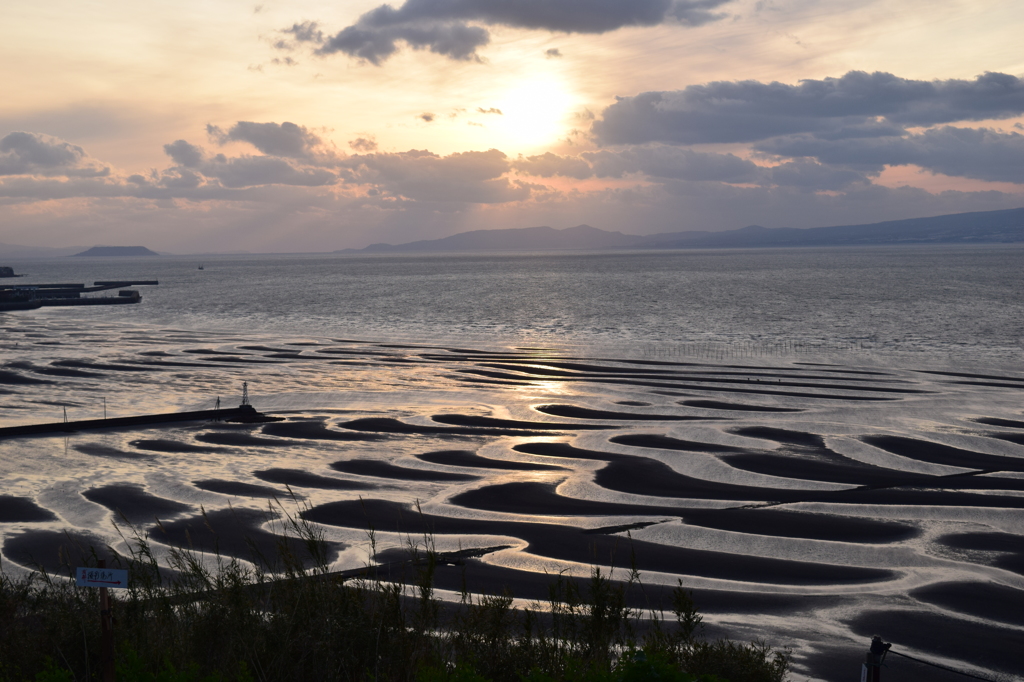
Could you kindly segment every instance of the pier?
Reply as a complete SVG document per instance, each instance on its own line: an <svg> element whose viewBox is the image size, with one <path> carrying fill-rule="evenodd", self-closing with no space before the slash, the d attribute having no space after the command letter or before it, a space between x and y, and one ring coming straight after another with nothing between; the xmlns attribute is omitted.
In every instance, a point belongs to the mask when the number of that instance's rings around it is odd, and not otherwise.
<svg viewBox="0 0 1024 682"><path fill-rule="evenodd" d="M52 423L24 425L0 428L0 439L23 436L50 435L88 430L146 426L191 421L222 421L238 423L261 423L275 421L283 421L283 418L267 416L257 411L250 405L245 404L234 408L153 414L114 418L56 422Z"/></svg>
<svg viewBox="0 0 1024 682"><path fill-rule="evenodd" d="M126 280L124 281L97 281L90 287L80 283L60 283L21 285L0 285L0 310L28 310L48 306L103 305L140 303L141 295L138 291L124 288L134 286L158 286L158 280ZM88 294L120 288L117 296L82 296Z"/></svg>

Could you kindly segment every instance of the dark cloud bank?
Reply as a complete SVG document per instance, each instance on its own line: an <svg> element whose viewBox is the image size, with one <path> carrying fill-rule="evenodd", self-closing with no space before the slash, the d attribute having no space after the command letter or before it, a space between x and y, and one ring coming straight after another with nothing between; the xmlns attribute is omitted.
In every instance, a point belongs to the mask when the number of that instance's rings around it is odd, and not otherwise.
<svg viewBox="0 0 1024 682"><path fill-rule="evenodd" d="M973 80L918 81L901 78L888 73L852 71L841 77L802 81L796 85L752 81L720 82L690 86L681 91L651 92L620 98L603 112L602 119L594 123L594 132L602 144L639 144L653 142L688 145L706 143L756 142L779 136L806 134L829 140L902 136L908 127L1018 117L1024 110L1024 82L1011 75L989 72Z"/></svg>
<svg viewBox="0 0 1024 682"><path fill-rule="evenodd" d="M596 141L604 146L660 144L682 146L716 143L749 143L756 152L793 159L808 159L862 173L877 174L886 166L915 165L936 173L993 181L1024 182L1024 135L983 127L956 127L948 124L1010 119L1024 115L1024 81L1012 75L988 72L972 80L917 81L880 72L870 73L852 71L841 77L802 81L796 85L752 81L720 82L691 86L679 91L649 92L617 99L592 126Z"/></svg>
<svg viewBox="0 0 1024 682"><path fill-rule="evenodd" d="M397 52L401 42L415 49L427 50L456 60L478 60L477 49L490 43L490 34L484 26L498 26L569 33L600 34L632 26L652 26L672 21L687 26L697 26L721 19L726 15L714 11L730 0L602 0L505 0L499 3L488 0L408 0L398 8L384 4L364 14L353 24L332 35L325 34L317 22L302 22L284 30L291 40L278 42L278 47L287 48L302 43L312 44L319 56L341 53L379 65Z"/></svg>

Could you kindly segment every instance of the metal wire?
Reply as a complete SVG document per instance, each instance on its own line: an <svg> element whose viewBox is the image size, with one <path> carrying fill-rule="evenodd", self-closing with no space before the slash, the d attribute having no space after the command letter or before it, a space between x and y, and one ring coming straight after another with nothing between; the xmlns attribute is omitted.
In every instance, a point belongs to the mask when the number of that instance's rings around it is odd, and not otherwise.
<svg viewBox="0 0 1024 682"><path fill-rule="evenodd" d="M903 657L917 662L944 670L967 677L985 682L997 682L996 680L986 677L982 677L977 675L952 668L939 664L918 658L890 649L888 653Z"/></svg>

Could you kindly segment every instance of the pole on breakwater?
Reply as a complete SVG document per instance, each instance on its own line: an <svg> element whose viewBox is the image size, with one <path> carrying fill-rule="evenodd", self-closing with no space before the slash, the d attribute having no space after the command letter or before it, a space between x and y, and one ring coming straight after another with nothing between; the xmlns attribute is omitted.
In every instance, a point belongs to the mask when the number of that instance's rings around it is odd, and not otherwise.
<svg viewBox="0 0 1024 682"><path fill-rule="evenodd" d="M891 643L883 642L881 637L877 635L872 638L869 650L865 656L865 661L862 668L861 682L881 682L880 671L886 655L891 647Z"/></svg>

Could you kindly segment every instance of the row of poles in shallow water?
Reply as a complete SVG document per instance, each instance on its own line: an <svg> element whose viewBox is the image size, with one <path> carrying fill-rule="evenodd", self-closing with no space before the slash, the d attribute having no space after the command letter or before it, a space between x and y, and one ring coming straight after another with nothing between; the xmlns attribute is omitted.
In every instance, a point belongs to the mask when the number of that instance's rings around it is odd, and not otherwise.
<svg viewBox="0 0 1024 682"><path fill-rule="evenodd" d="M879 347L877 343L869 340L837 341L810 341L785 340L781 341L709 342L679 344L670 346L658 345L645 346L642 350L643 357L660 358L693 357L697 358L721 360L740 358L787 356L801 354L818 354L875 350Z"/></svg>

